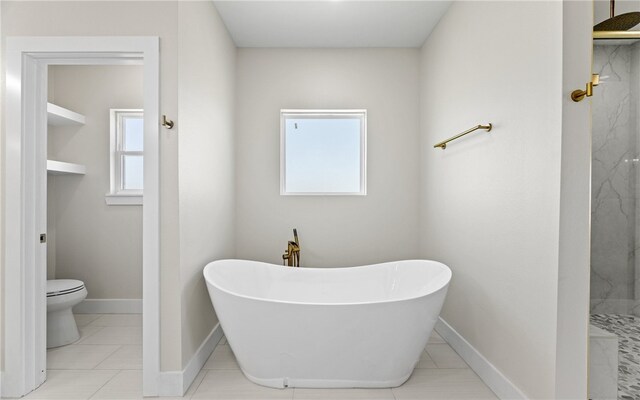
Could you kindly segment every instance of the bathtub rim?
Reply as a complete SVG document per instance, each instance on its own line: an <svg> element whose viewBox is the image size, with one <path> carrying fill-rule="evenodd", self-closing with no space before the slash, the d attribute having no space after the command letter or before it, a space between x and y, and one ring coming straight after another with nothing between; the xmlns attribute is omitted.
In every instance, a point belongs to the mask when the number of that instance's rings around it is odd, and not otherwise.
<svg viewBox="0 0 640 400"><path fill-rule="evenodd" d="M427 261L442 266L448 275L444 284L433 290L423 293L419 295L388 300L360 302L340 302L336 303L314 302L290 301L245 295L221 287L210 280L207 276L207 271L213 268L215 263L227 261L243 261L262 264L266 266L278 268L293 268L275 264L260 261L228 258L226 259L215 260L208 263L203 270L203 276L207 285L211 285L222 292L237 297L249 300L281 304L312 306L356 306L371 305L388 304L415 300L435 294L442 290L447 290L452 278L452 270L445 264L435 260L417 259L411 259L385 262L374 264L346 267L339 267L335 268L331 267L297 267L306 270L323 270L354 269L365 268L378 265L403 262L410 262L415 261L422 262Z"/></svg>

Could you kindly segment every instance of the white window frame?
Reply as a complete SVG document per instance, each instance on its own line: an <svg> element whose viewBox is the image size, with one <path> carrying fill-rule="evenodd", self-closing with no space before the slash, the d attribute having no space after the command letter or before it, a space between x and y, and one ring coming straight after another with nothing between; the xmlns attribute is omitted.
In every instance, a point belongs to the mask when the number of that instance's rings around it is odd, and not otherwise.
<svg viewBox="0 0 640 400"><path fill-rule="evenodd" d="M328 109L324 110L320 109L313 110L297 109L281 109L280 120L280 194L286 196L365 196L367 193L367 132L367 109ZM291 117L296 118L305 117L317 119L332 119L349 117L350 118L359 118L361 122L360 127L360 190L356 192L286 192L286 120Z"/></svg>
<svg viewBox="0 0 640 400"><path fill-rule="evenodd" d="M122 188L123 178L122 172L123 168L122 164L124 155L135 155L144 156L144 151L126 151L122 150L123 140L123 117L132 116L137 116L144 117L144 111L141 109L110 109L110 192L106 194L105 200L108 205L142 205L143 195L143 190L127 190Z"/></svg>

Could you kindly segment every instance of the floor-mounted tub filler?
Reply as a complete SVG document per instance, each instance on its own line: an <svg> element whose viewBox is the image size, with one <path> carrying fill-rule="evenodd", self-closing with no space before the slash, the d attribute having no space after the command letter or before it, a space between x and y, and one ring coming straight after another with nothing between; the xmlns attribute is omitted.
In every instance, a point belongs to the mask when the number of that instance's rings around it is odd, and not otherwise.
<svg viewBox="0 0 640 400"><path fill-rule="evenodd" d="M451 269L437 261L410 260L347 268L289 268L260 262L240 260L218 260L205 266L204 274L208 289L222 328L244 374L253 382L268 387L348 388L398 387L409 378L426 344L440 313L451 277Z"/></svg>

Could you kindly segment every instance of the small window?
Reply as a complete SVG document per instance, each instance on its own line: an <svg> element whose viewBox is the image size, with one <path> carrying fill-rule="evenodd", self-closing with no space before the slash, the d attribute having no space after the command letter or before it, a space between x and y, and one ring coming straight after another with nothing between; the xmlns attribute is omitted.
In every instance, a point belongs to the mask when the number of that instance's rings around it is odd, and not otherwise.
<svg viewBox="0 0 640 400"><path fill-rule="evenodd" d="M107 204L118 205L141 205L143 190L143 149L144 138L143 119L143 110L135 109L111 109L110 150L111 187L110 192L107 196Z"/></svg>
<svg viewBox="0 0 640 400"><path fill-rule="evenodd" d="M366 110L281 110L281 195L366 195Z"/></svg>

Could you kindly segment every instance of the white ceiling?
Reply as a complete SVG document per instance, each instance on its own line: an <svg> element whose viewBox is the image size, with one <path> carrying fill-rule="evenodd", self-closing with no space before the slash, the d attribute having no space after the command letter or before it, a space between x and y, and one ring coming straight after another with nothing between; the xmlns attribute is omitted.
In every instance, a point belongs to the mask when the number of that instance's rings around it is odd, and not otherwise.
<svg viewBox="0 0 640 400"><path fill-rule="evenodd" d="M238 48L239 47L348 47L420 47L452 2L427 0L417 1L291 1L228 1L213 1Z"/></svg>

